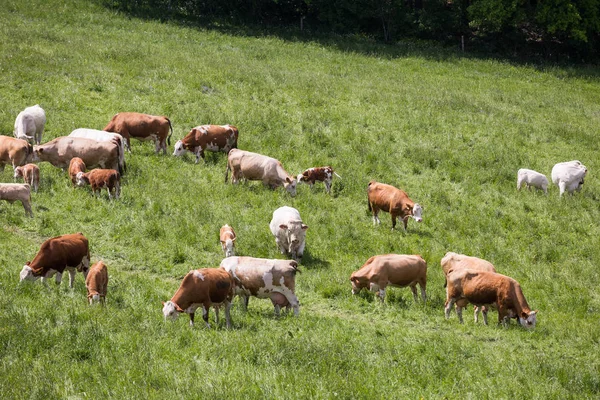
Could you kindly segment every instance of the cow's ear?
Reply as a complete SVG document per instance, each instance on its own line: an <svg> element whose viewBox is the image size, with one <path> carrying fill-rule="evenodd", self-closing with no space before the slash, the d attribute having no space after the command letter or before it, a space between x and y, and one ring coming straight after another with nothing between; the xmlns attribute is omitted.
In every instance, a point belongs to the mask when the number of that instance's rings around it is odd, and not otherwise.
<svg viewBox="0 0 600 400"><path fill-rule="evenodd" d="M31 261L27 261L26 264L28 266L30 266Z"/></svg>
<svg viewBox="0 0 600 400"><path fill-rule="evenodd" d="M521 318L523 319L527 319L529 315L525 312L522 312L521 314Z"/></svg>
<svg viewBox="0 0 600 400"><path fill-rule="evenodd" d="M308 226L304 224L303 223L301 227L303 231L304 230L307 230L308 228Z"/></svg>
<svg viewBox="0 0 600 400"><path fill-rule="evenodd" d="M163 302L162 300L161 302L164 307L165 303L164 300Z"/></svg>
<svg viewBox="0 0 600 400"><path fill-rule="evenodd" d="M36 150L40 153L42 153L44 149L43 148L39 148Z"/></svg>
<svg viewBox="0 0 600 400"><path fill-rule="evenodd" d="M412 211L413 208L409 205L407 204L405 207L406 210Z"/></svg>
<svg viewBox="0 0 600 400"><path fill-rule="evenodd" d="M285 224L280 224L279 227L280 229L287 230L288 228L289 227Z"/></svg>
<svg viewBox="0 0 600 400"><path fill-rule="evenodd" d="M286 177L286 181L287 183L291 183L293 181L288 177Z"/></svg>
<svg viewBox="0 0 600 400"><path fill-rule="evenodd" d="M236 236L234 236L232 240L232 242L235 242L236 238Z"/></svg>
<svg viewBox="0 0 600 400"><path fill-rule="evenodd" d="M175 303L175 307L178 312L182 313L185 311L182 309L176 304Z"/></svg>

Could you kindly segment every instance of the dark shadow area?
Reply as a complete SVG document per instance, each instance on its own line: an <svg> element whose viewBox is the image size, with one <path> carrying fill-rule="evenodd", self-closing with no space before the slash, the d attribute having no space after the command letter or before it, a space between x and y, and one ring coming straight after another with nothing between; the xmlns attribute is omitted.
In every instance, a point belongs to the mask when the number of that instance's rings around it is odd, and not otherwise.
<svg viewBox="0 0 600 400"><path fill-rule="evenodd" d="M330 268L331 264L330 262L319 258L312 255L308 249L305 249L301 260L299 263L299 271L301 274L303 269L309 270L316 269L326 269Z"/></svg>

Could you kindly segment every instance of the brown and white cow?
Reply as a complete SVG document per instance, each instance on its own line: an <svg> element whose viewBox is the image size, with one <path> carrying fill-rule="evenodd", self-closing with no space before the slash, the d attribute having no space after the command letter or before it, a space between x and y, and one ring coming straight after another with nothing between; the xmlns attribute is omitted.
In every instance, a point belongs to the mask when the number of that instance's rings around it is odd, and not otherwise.
<svg viewBox="0 0 600 400"><path fill-rule="evenodd" d="M273 189L283 185L293 198L296 194L296 187L297 183L296 178L288 174L283 167L280 161L270 157L247 151L236 149L231 149L228 154L228 164L225 176L225 182L227 182L229 170L233 172L231 180L233 184L237 183L240 179L244 178L248 180L259 180L265 185Z"/></svg>
<svg viewBox="0 0 600 400"><path fill-rule="evenodd" d="M117 200L120 196L121 191L120 184L120 175L118 171L113 169L94 169L86 173L82 172L77 173L76 177L77 185L81 187L90 184L93 194L99 197L103 188L107 189L109 200L114 196Z"/></svg>
<svg viewBox="0 0 600 400"><path fill-rule="evenodd" d="M69 164L68 171L69 176L74 187L75 186L77 185L77 176L79 172L85 173L86 169L86 166L82 159L78 157L73 157L75 158L72 158Z"/></svg>
<svg viewBox="0 0 600 400"><path fill-rule="evenodd" d="M323 167L316 167L310 168L301 173L297 177L298 184L305 183L310 185L311 189L316 181L320 181L325 183L326 188L326 192L330 193L332 183L332 179L334 174L341 179L340 175L335 172L331 166L327 166Z"/></svg>
<svg viewBox="0 0 600 400"><path fill-rule="evenodd" d="M193 128L182 140L176 141L173 156L182 156L187 151L194 153L196 156L196 163L198 163L200 157L205 158L204 151L221 152L227 153L233 148L237 148L238 132L237 126L229 125L204 125Z"/></svg>
<svg viewBox="0 0 600 400"><path fill-rule="evenodd" d="M99 261L92 266L89 270L85 282L88 295L87 295L90 306L95 302L99 302L104 306L107 292L108 274L107 266L101 261Z"/></svg>
<svg viewBox="0 0 600 400"><path fill-rule="evenodd" d="M14 170L18 166L26 165L31 159L33 154L33 147L26 140L18 139L6 136L0 136L0 172L4 171L5 165L10 164Z"/></svg>
<svg viewBox="0 0 600 400"><path fill-rule="evenodd" d="M456 302L456 310L460 323L463 323L462 314L462 308L458 303L464 300L478 306L491 305L496 304L498 311L499 323L508 323L510 318L517 318L522 326L529 329L535 327L537 311L531 310L522 292L521 287L517 281L507 276L492 272L463 269L455 271L450 271L447 278L448 284L446 289L445 316L447 320L453 306Z"/></svg>
<svg viewBox="0 0 600 400"><path fill-rule="evenodd" d="M33 217L31 205L31 197L30 192L31 190L29 184L11 184L0 183L0 200L5 200L12 204L13 202L17 201L21 202L25 210L26 215Z"/></svg>
<svg viewBox="0 0 600 400"><path fill-rule="evenodd" d="M423 208L417 203L411 200L405 192L392 186L374 181L370 181L368 185L368 205L369 211L372 211L374 224L380 224L378 216L379 211L382 210L390 213L392 220L392 230L394 230L396 223L396 218L399 217L403 222L405 232L409 218L413 218L418 222L422 222L422 214Z"/></svg>
<svg viewBox="0 0 600 400"><path fill-rule="evenodd" d="M34 164L27 164L25 165L16 167L14 171L14 178L16 179L21 177L25 183L29 184L33 188L36 193L39 187L40 171L38 166Z"/></svg>
<svg viewBox="0 0 600 400"><path fill-rule="evenodd" d="M486 260L453 252L447 252L443 258L442 258L440 263L446 279L443 287L447 287L447 277L450 271L454 271L467 269L479 271L496 272L493 264ZM487 326L487 310L486 306L478 307L480 306L475 306L474 311L474 319L477 324L480 311L483 311L484 322ZM459 307L464 308L469 303L465 300L460 300L455 304Z"/></svg>
<svg viewBox="0 0 600 400"><path fill-rule="evenodd" d="M123 171L123 165L121 164L120 147L116 141L108 142L99 142L92 139L65 136L56 138L49 142L38 146L34 146L34 155L35 161L46 161L57 167L65 169L69 166L72 158L77 157L81 158L87 168L100 168L117 169L122 175Z"/></svg>
<svg viewBox="0 0 600 400"><path fill-rule="evenodd" d="M235 230L234 232L233 228L226 224L220 228L220 241L221 245L226 257L230 257L235 255L234 248L236 237Z"/></svg>
<svg viewBox="0 0 600 400"><path fill-rule="evenodd" d="M130 138L132 137L141 141L152 140L155 142L155 152L159 153L162 148L164 154L167 154L167 142L170 146L170 138L172 134L172 126L169 118L162 116L157 116L133 112L123 112L115 115L104 129L104 131L117 133L125 138L128 150L131 151Z"/></svg>
<svg viewBox="0 0 600 400"><path fill-rule="evenodd" d="M179 288L173 296L170 301L163 302L163 314L166 319L175 320L181 312L190 314L190 326L194 326L194 318L195 312L198 307L202 306L203 319L209 329L211 327L208 321L210 305L215 306L216 322L218 325L218 308L221 304L225 304L226 323L228 328L231 328L230 310L235 286L233 279L227 271L219 268L206 268L191 271L185 276Z"/></svg>
<svg viewBox="0 0 600 400"><path fill-rule="evenodd" d="M293 308L295 316L299 314L299 301L295 294L295 275L299 271L297 262L292 260L282 260L235 256L223 259L220 266L232 276L236 285L235 292L242 300L243 306L247 309L249 297L254 296L258 298L270 298L274 306L275 315L279 315L281 307Z"/></svg>
<svg viewBox="0 0 600 400"><path fill-rule="evenodd" d="M403 287L410 286L415 300L418 301L416 285L419 284L422 301L426 302L427 265L423 258L419 255L384 254L371 257L366 262L360 269L352 273L350 279L352 286L352 294L358 294L362 288L368 288L371 292L376 292L382 302L385 296L385 290L387 286L398 287Z"/></svg>
<svg viewBox="0 0 600 400"><path fill-rule="evenodd" d="M30 262L27 262L20 274L20 281L27 280L36 280L41 276L42 282L56 274L56 283L60 284L63 272L67 270L69 274L69 286L73 288L76 271L83 272L84 276L87 276L90 261L89 246L87 238L81 233L68 234L48 239L42 243L41 247L34 259Z"/></svg>

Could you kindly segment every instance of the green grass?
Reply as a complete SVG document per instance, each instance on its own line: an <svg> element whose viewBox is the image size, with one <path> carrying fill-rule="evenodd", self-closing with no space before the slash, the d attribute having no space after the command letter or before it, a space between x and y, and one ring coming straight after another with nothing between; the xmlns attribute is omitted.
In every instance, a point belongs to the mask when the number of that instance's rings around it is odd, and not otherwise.
<svg viewBox="0 0 600 400"><path fill-rule="evenodd" d="M134 19L86 1L3 0L0 16L0 133L11 135L17 113L38 102L48 113L44 142L83 126L101 130L117 111L136 111L169 116L174 126L173 142L201 123L236 124L240 130L239 147L281 159L288 172L296 174L308 167L331 164L344 179L334 181L333 196L326 196L323 185L300 187L296 198L253 182L236 186L224 184L225 154L208 154L206 164L193 165L193 157L155 156L152 144L133 141L120 202L93 198L87 190L71 188L65 173L44 162L40 192L32 194L34 219L27 218L20 204L0 203L0 398L474 398L595 398L600 395L599 324L600 201L599 164L600 80L585 69L538 67L461 56L444 50L406 51L401 43L398 52L356 39L302 41L270 36L251 37L196 27ZM252 300L247 314L235 304L232 314L235 329L189 327L187 315L172 323L163 322L160 301L169 299L189 269L218 266L222 256L217 233L225 222L237 229L237 254L281 259L267 225L274 210L283 205L296 206L308 226L307 249L296 284L301 316L273 317L271 302ZM469 311L462 326L454 314L445 321L443 277L439 262L447 250L488 258L500 272L519 280L531 307L540 311L535 331L497 326L495 312L490 326L474 325ZM47 237L79 231L89 238L93 261L104 259L111 274L106 308L87 307L83 278L78 274L73 291L64 285L18 284L18 273ZM372 255L390 252L422 255L428 263L428 304L415 304L408 289L390 289L382 306L369 293L351 297L349 275ZM366 184L373 179L400 187L424 207L423 224L409 223L409 232L391 231L389 214L381 214L382 225L374 228L366 205ZM554 163L579 158L590 170L582 193L559 200L556 186L547 195L516 191L516 171L524 166L549 175ZM343 51L352 40L369 51ZM0 176L2 182L13 181L8 167Z"/></svg>

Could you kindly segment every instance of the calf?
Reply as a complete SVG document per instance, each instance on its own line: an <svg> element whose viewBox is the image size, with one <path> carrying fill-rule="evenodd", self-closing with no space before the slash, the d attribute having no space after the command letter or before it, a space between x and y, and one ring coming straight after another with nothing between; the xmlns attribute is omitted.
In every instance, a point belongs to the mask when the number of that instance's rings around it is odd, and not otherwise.
<svg viewBox="0 0 600 400"><path fill-rule="evenodd" d="M90 306L95 302L100 302L103 306L105 303L105 299L107 292L108 274L106 265L101 261L99 261L90 268L85 281L88 295L87 295Z"/></svg>
<svg viewBox="0 0 600 400"><path fill-rule="evenodd" d="M60 284L64 270L69 271L69 287L73 288L76 271L82 272L86 278L90 261L89 246L87 238L81 233L63 235L48 239L42 244L40 249L32 262L27 261L20 274L20 281L27 280L36 280L41 276L42 282L56 274L56 283Z"/></svg>
<svg viewBox="0 0 600 400"><path fill-rule="evenodd" d="M78 157L75 157L71 159L68 169L68 173L72 183L74 187L75 186L77 185L77 175L80 173L85 173L86 169L86 166L82 159Z"/></svg>
<svg viewBox="0 0 600 400"><path fill-rule="evenodd" d="M186 151L190 151L196 155L196 163L198 163L200 157L205 158L204 151L223 152L227 153L233 148L237 148L238 132L237 126L229 125L204 125L193 128L183 139L176 142L173 155L178 156L183 155Z"/></svg>
<svg viewBox="0 0 600 400"><path fill-rule="evenodd" d="M30 188L29 184L8 184L0 183L0 200L5 200L12 204L13 202L17 201L21 202L25 210L26 215L33 217L31 205L31 201Z"/></svg>
<svg viewBox="0 0 600 400"><path fill-rule="evenodd" d="M270 157L250 152L237 149L231 149L228 154L228 164L225 176L225 182L227 182L229 170L233 173L231 180L233 184L237 183L241 178L252 180L258 180L262 181L264 185L269 186L272 190L282 185L289 193L293 198L296 194L296 190L297 180L285 171L280 161Z"/></svg>
<svg viewBox="0 0 600 400"><path fill-rule="evenodd" d="M495 304L498 309L499 323L508 323L510 318L517 318L522 326L529 329L535 327L537 311L531 311L517 281L509 277L492 272L463 269L450 272L447 277L448 285L446 289L447 295L445 305L445 316L447 320L455 302L457 306L456 310L460 323L463 323L462 314L462 308L458 302L463 300L478 306ZM488 321L485 317L486 311L484 311L484 320Z"/></svg>
<svg viewBox="0 0 600 400"><path fill-rule="evenodd" d="M226 224L220 228L220 241L221 245L226 257L230 257L235 255L234 252L234 246L236 238L236 235L232 227Z"/></svg>
<svg viewBox="0 0 600 400"><path fill-rule="evenodd" d="M274 306L275 315L279 316L281 307L293 308L295 316L299 314L299 301L295 294L295 275L299 271L297 262L290 260L282 260L247 257L234 257L224 258L219 266L231 275L235 282L235 295L240 296L245 309L247 309L249 297L254 296L258 298L270 298Z"/></svg>
<svg viewBox="0 0 600 400"><path fill-rule="evenodd" d="M479 271L497 272L494 267L489 261L478 258L452 252L447 252L443 258L442 258L440 263L446 279L443 287L447 287L447 277L450 272L453 271L468 269ZM487 326L487 310L486 306L478 307L480 306L475 306L474 311L474 319L477 324L479 317L479 313L483 310L484 322ZM465 300L460 300L455 304L459 307L464 308L469 303Z"/></svg>
<svg viewBox="0 0 600 400"><path fill-rule="evenodd" d="M543 190L546 195L547 193L548 181L546 176L540 173L533 170L527 169L519 169L517 176L517 189L520 190L523 184L530 190L532 186L538 189Z"/></svg>
<svg viewBox="0 0 600 400"><path fill-rule="evenodd" d="M166 319L176 319L180 313L184 312L190 314L190 326L194 326L194 320L195 310L202 305L203 319L209 329L211 327L208 321L210 305L215 305L216 321L218 325L218 305L225 304L225 311L227 328L231 328L230 311L235 285L233 279L227 271L219 268L206 268L191 271L185 276L179 288L169 302L163 302L163 314Z"/></svg>
<svg viewBox="0 0 600 400"><path fill-rule="evenodd" d="M77 173L76 178L78 186L84 186L88 184L91 186L93 194L100 196L101 192L101 189L106 188L110 200L114 196L117 200L119 197L121 192L120 185L120 176L119 172L113 169L94 169L87 173L81 172Z"/></svg>
<svg viewBox="0 0 600 400"><path fill-rule="evenodd" d="M275 239L277 245L282 254L288 255L297 260L302 258L305 245L306 230L309 228L304 224L297 209L287 206L279 208L273 212L273 216L270 225L270 229Z"/></svg>
<svg viewBox="0 0 600 400"><path fill-rule="evenodd" d="M104 131L117 133L125 138L128 150L131 151L130 138L133 137L141 141L152 140L155 142L155 152L159 153L162 148L164 154L167 154L167 142L170 146L170 138L172 134L172 126L169 118L162 116L157 116L132 112L123 112L115 115L103 130Z"/></svg>
<svg viewBox="0 0 600 400"><path fill-rule="evenodd" d="M297 180L298 184L302 183L306 183L310 185L311 189L316 181L320 181L324 183L326 187L326 191L329 195L332 183L332 178L334 174L339 178L342 178L329 166L324 167L316 167L310 168L306 170L297 176Z"/></svg>
<svg viewBox="0 0 600 400"><path fill-rule="evenodd" d="M415 300L418 301L416 286L418 284L420 288L422 301L426 303L427 264L420 255L409 255L388 254L370 257L360 269L352 273L350 279L352 286L352 294L358 294L362 288L368 288L371 292L376 292L382 303L385 296L385 290L388 285L394 287L403 287L410 286Z"/></svg>
<svg viewBox="0 0 600 400"><path fill-rule="evenodd" d="M40 175L40 171L38 166L34 164L27 164L23 166L16 167L14 171L14 178L16 179L22 177L25 183L30 185L36 193L38 191Z"/></svg>
<svg viewBox="0 0 600 400"><path fill-rule="evenodd" d="M406 231L408 219L413 218L418 222L422 222L422 214L423 208L417 203L411 200L405 192L392 186L374 181L370 181L368 185L368 205L369 211L372 211L374 224L381 224L377 214L382 210L390 213L392 220L392 230L394 230L396 223L396 218L399 217L403 220L404 230Z"/></svg>
<svg viewBox="0 0 600 400"><path fill-rule="evenodd" d="M45 111L38 105L28 107L19 113L15 121L14 131L14 135L16 138L25 140L31 143L35 140L35 143L40 144L46 121Z"/></svg>
<svg viewBox="0 0 600 400"><path fill-rule="evenodd" d="M33 147L26 140L12 138L7 136L0 136L0 172L4 171L5 165L8 164L12 165L13 170L20 166L24 165L32 159L33 155Z"/></svg>
<svg viewBox="0 0 600 400"><path fill-rule="evenodd" d="M584 183L584 179L588 171L586 167L578 160L573 160L573 161L558 163L552 168L551 176L553 183L557 185L560 191L559 196L562 196L565 191L572 195L574 191L580 192Z"/></svg>

